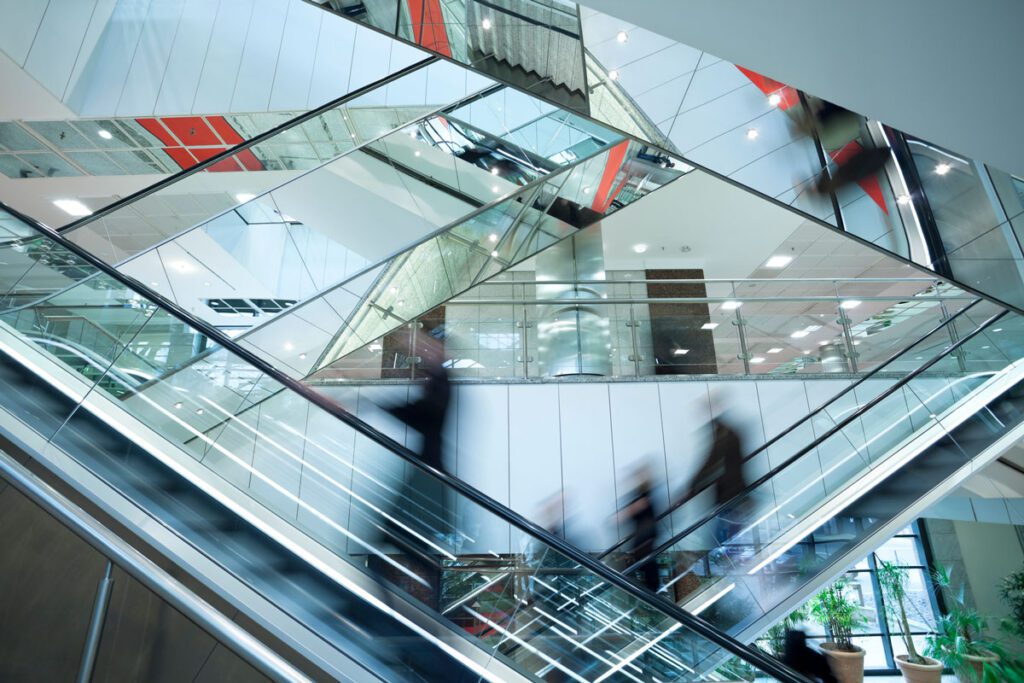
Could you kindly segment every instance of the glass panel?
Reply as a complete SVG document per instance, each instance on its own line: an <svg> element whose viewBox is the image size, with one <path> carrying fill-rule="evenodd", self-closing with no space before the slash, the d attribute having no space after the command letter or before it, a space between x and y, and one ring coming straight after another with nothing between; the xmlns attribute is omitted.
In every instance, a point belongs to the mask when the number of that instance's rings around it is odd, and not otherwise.
<svg viewBox="0 0 1024 683"><path fill-rule="evenodd" d="M157 515L168 514L175 531L215 557L240 579L331 637L341 628L321 618L326 610L366 627L372 651L399 646L381 635L372 610L360 600L338 606L340 591L327 577L340 573L350 582L380 582L449 623L457 633L485 651L490 666L507 666L541 678L565 674L579 680L600 681L642 668L670 680L698 670L710 674L728 655L649 601L632 596L486 508L450 489L429 471L421 470L271 379L143 297L85 266L75 271L62 266L75 260L61 248L50 246L45 268L51 274L50 285L16 309L7 308L0 324L6 347L29 359L39 388L51 388L50 413L53 394L68 397L80 406L52 437L52 445L132 497L141 496ZM333 568L296 592L297 557L314 556ZM302 549L286 563L266 560L281 549L267 539L281 536L285 547ZM224 520L204 512L211 496L233 512ZM173 483L175 473L188 473L183 485ZM403 656L403 665L416 669L416 660ZM44 427L25 416L27 429ZM318 587L329 583L328 598Z"/></svg>

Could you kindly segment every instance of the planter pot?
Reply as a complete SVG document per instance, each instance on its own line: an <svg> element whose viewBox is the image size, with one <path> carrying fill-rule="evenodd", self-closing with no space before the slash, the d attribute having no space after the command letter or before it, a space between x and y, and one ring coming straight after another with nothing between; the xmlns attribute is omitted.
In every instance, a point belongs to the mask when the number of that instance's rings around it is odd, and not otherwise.
<svg viewBox="0 0 1024 683"><path fill-rule="evenodd" d="M944 667L941 663L936 660L927 657L928 664L914 664L907 661L907 655L898 655L896 658L896 663L902 674L904 679L908 683L940 683Z"/></svg>
<svg viewBox="0 0 1024 683"><path fill-rule="evenodd" d="M864 665L865 651L858 647L856 652L848 652L835 649L835 644L826 642L821 644L821 649L828 658L835 676L840 683L863 683L864 677Z"/></svg>
<svg viewBox="0 0 1024 683"><path fill-rule="evenodd" d="M986 662L995 662L999 660L998 655L987 651L981 655L964 655L965 664L964 671L957 671L957 678L962 683L980 683L983 679L983 668Z"/></svg>

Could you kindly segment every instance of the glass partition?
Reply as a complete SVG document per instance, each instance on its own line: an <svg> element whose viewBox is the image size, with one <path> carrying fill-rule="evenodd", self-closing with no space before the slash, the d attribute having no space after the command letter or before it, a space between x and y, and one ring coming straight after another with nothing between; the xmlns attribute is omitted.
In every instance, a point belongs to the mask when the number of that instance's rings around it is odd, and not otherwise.
<svg viewBox="0 0 1024 683"><path fill-rule="evenodd" d="M109 481L121 481L135 467L154 458L182 474L260 529L282 529L309 554L344 562L345 571L368 575L495 657L494 661L540 680L562 675L588 681L636 677L630 671L651 671L666 679L710 675L730 655L648 600L636 597L497 513L425 471L411 467L402 457L280 384L136 292L51 243L42 259L32 245L50 241L44 234L6 246L2 289L7 292L0 327L7 367L37 377L30 390L3 392L5 409L63 453ZM82 327L61 340L76 353L53 355L50 345L32 340L55 313L86 307L89 321L104 333L90 336ZM233 565L240 579L256 586L276 582L278 600L288 568L258 561ZM100 447L96 429L134 441L130 452ZM179 533L209 533L209 519L180 519ZM158 371L164 379L145 381L139 374ZM49 326L47 339L59 337L64 327ZM179 489L168 488L165 495L187 495ZM209 347L201 362L190 361Z"/></svg>

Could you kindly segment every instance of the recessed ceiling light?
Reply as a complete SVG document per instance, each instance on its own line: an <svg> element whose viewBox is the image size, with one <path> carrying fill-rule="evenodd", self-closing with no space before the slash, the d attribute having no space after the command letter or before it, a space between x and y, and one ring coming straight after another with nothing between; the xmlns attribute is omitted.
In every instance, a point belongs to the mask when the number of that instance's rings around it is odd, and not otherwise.
<svg viewBox="0 0 1024 683"><path fill-rule="evenodd" d="M284 350L289 351L293 350L294 349L294 345L290 342L285 342L283 345Z"/></svg>
<svg viewBox="0 0 1024 683"><path fill-rule="evenodd" d="M686 349L678 348L673 351L673 355L677 356L686 355L689 351L689 349Z"/></svg>
<svg viewBox="0 0 1024 683"><path fill-rule="evenodd" d="M782 100L781 96L777 93L772 93L768 99L770 105L774 107L779 105Z"/></svg>
<svg viewBox="0 0 1024 683"><path fill-rule="evenodd" d="M854 346L857 346L861 344L862 343L858 340L856 340L852 342Z"/></svg>
<svg viewBox="0 0 1024 683"><path fill-rule="evenodd" d="M713 330L720 324L716 323L710 322L702 325L701 329L704 330Z"/></svg>
<svg viewBox="0 0 1024 683"><path fill-rule="evenodd" d="M105 129L99 129L97 133L100 138L104 139L109 140L113 138L112 133Z"/></svg>
<svg viewBox="0 0 1024 683"><path fill-rule="evenodd" d="M609 80L613 81L617 80L619 76L619 72L617 70L613 69L608 72L608 76Z"/></svg>
<svg viewBox="0 0 1024 683"><path fill-rule="evenodd" d="M204 410L201 408L197 408L195 412L198 415L202 415L204 414Z"/></svg>
<svg viewBox="0 0 1024 683"><path fill-rule="evenodd" d="M490 30L492 27L492 23L490 19L488 18L484 18L481 23L481 26L483 30Z"/></svg>
<svg viewBox="0 0 1024 683"><path fill-rule="evenodd" d="M635 253L640 254L644 253L648 250L648 245L641 243L633 245L632 249Z"/></svg>
<svg viewBox="0 0 1024 683"><path fill-rule="evenodd" d="M840 307L847 310L853 309L859 306L862 302L859 300L854 300L845 300L841 302Z"/></svg>
<svg viewBox="0 0 1024 683"><path fill-rule="evenodd" d="M493 193L498 193L499 191L499 187L497 186L492 186L492 188L491 188Z"/></svg>
<svg viewBox="0 0 1024 683"><path fill-rule="evenodd" d="M306 359L307 355L306 353L300 353L298 357L300 358L298 359Z"/></svg>
<svg viewBox="0 0 1024 683"><path fill-rule="evenodd" d="M768 355L769 354L775 354L780 353L783 349L780 347L774 347L767 350Z"/></svg>
<svg viewBox="0 0 1024 683"><path fill-rule="evenodd" d="M769 268L778 269L786 267L793 259L792 257L783 255L776 255L769 258L765 263L765 267Z"/></svg>
<svg viewBox="0 0 1024 683"><path fill-rule="evenodd" d="M205 281L204 280L203 285L207 287L211 286L211 284L209 281Z"/></svg>
<svg viewBox="0 0 1024 683"><path fill-rule="evenodd" d="M827 340L823 340L818 342L818 345L821 346L827 345L829 343Z"/></svg>
<svg viewBox="0 0 1024 683"><path fill-rule="evenodd" d="M488 237L489 241L493 243L498 241L499 237L496 233L491 233Z"/></svg>
<svg viewBox="0 0 1024 683"><path fill-rule="evenodd" d="M809 335L809 333L806 329L802 329L791 333L790 338L803 338Z"/></svg>
<svg viewBox="0 0 1024 683"><path fill-rule="evenodd" d="M151 281L150 286L156 287L159 286L159 283L155 281Z"/></svg>
<svg viewBox="0 0 1024 683"><path fill-rule="evenodd" d="M619 31L616 36L617 43L624 43L628 41L629 37L627 31Z"/></svg>
<svg viewBox="0 0 1024 683"><path fill-rule="evenodd" d="M950 164L942 162L935 166L934 170L936 174L941 175L946 175L952 168Z"/></svg>
<svg viewBox="0 0 1024 683"><path fill-rule="evenodd" d="M905 194L901 194L896 198L896 202L900 205L906 205L910 204L910 197Z"/></svg>
<svg viewBox="0 0 1024 683"><path fill-rule="evenodd" d="M490 172L491 174L497 176L499 172L499 169L495 167L490 170Z"/></svg>
<svg viewBox="0 0 1024 683"><path fill-rule="evenodd" d="M183 407L183 403L181 402L177 402L173 405L176 409L180 409Z"/></svg>
<svg viewBox="0 0 1024 683"><path fill-rule="evenodd" d="M582 190L584 194L589 194L590 192L590 188L588 185L587 187L583 187Z"/></svg>
<svg viewBox="0 0 1024 683"><path fill-rule="evenodd" d="M491 252L491 256L492 258L496 258L499 256L499 252L496 250L495 250Z"/></svg>
<svg viewBox="0 0 1024 683"><path fill-rule="evenodd" d="M812 352L809 350L804 350L803 353L804 355L808 355Z"/></svg>
<svg viewBox="0 0 1024 683"><path fill-rule="evenodd" d="M89 215L93 212L80 201L72 199L59 199L53 201L53 204L70 215L76 217L80 217Z"/></svg>
<svg viewBox="0 0 1024 683"><path fill-rule="evenodd" d="M414 152L414 156L418 157L422 154L418 150Z"/></svg>
<svg viewBox="0 0 1024 683"><path fill-rule="evenodd" d="M239 193L235 195L236 202L241 203L245 203L250 201L255 198L255 195L250 193Z"/></svg>
<svg viewBox="0 0 1024 683"><path fill-rule="evenodd" d="M992 331L997 333L1003 331L1003 329L1001 328L996 328Z"/></svg>
<svg viewBox="0 0 1024 683"><path fill-rule="evenodd" d="M763 363L766 359L764 357L758 356L750 359L750 363L755 364Z"/></svg>
<svg viewBox="0 0 1024 683"><path fill-rule="evenodd" d="M724 301L721 306L722 310L736 310L742 306L742 302L738 301Z"/></svg>
<svg viewBox="0 0 1024 683"><path fill-rule="evenodd" d="M369 352L374 352L381 351L383 347L380 343L371 343L368 348Z"/></svg>
<svg viewBox="0 0 1024 683"><path fill-rule="evenodd" d="M755 128L749 128L746 132L746 136L748 140L753 140L757 139L759 135L759 131Z"/></svg>

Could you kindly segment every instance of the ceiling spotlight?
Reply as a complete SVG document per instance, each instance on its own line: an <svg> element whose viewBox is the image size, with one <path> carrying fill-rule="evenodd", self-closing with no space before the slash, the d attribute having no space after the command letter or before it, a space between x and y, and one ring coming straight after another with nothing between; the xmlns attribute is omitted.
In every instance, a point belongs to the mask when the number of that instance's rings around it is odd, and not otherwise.
<svg viewBox="0 0 1024 683"><path fill-rule="evenodd" d="M414 156L418 157L421 156L421 152L418 150L414 152Z"/></svg>
<svg viewBox="0 0 1024 683"><path fill-rule="evenodd" d="M765 263L765 267L769 268L778 269L786 267L793 259L792 257L783 255L776 255L769 258Z"/></svg>
<svg viewBox="0 0 1024 683"><path fill-rule="evenodd" d="M181 402L177 402L173 405L176 409L180 409L183 407L183 403Z"/></svg>
<svg viewBox="0 0 1024 683"><path fill-rule="evenodd" d="M588 186L582 188L582 192L585 194L590 194L590 187Z"/></svg>
<svg viewBox="0 0 1024 683"><path fill-rule="evenodd" d="M748 140L753 140L757 139L759 135L759 131L755 128L749 128L746 132L746 136Z"/></svg>
<svg viewBox="0 0 1024 683"><path fill-rule="evenodd" d="M490 19L488 18L484 18L481 23L481 26L483 30L490 30L492 27L492 23Z"/></svg>
<svg viewBox="0 0 1024 683"><path fill-rule="evenodd" d="M769 354L775 354L780 353L783 349L780 347L774 347L767 350L768 355Z"/></svg>
<svg viewBox="0 0 1024 683"><path fill-rule="evenodd" d="M491 174L497 176L499 172L499 168L495 167L490 170L490 172Z"/></svg>
<svg viewBox="0 0 1024 683"><path fill-rule="evenodd" d="M821 340L823 341L819 341L818 344L820 346L824 346L828 344L829 342L826 340Z"/></svg>
<svg viewBox="0 0 1024 683"><path fill-rule="evenodd" d="M772 93L768 99L770 105L774 107L780 104L782 100L781 96L777 93Z"/></svg>
<svg viewBox="0 0 1024 683"><path fill-rule="evenodd" d="M99 137L103 139L108 140L112 139L113 137L112 133L105 129L99 129L97 133Z"/></svg>
<svg viewBox="0 0 1024 683"><path fill-rule="evenodd" d="M840 307L847 310L853 309L859 306L862 302L858 300L845 300L841 302Z"/></svg>
<svg viewBox="0 0 1024 683"><path fill-rule="evenodd" d="M211 284L209 281L205 281L204 280L203 285L207 287L211 286Z"/></svg>
<svg viewBox="0 0 1024 683"><path fill-rule="evenodd" d="M89 215L93 212L80 201L72 199L59 199L53 201L53 204L70 215L76 217L80 217Z"/></svg>
<svg viewBox="0 0 1024 683"><path fill-rule="evenodd" d="M497 186L492 186L492 188L491 188L493 193L498 193L499 191L499 187Z"/></svg>
<svg viewBox="0 0 1024 683"><path fill-rule="evenodd" d="M896 199L897 204L902 205L906 205L910 204L911 200L909 196L905 194L900 194Z"/></svg>
<svg viewBox="0 0 1024 683"><path fill-rule="evenodd" d="M283 345L284 350L289 351L293 350L294 349L294 345L290 342L285 342Z"/></svg>
<svg viewBox="0 0 1024 683"><path fill-rule="evenodd" d="M298 359L306 359L307 355L306 353L300 353L298 357L300 358Z"/></svg>
<svg viewBox="0 0 1024 683"><path fill-rule="evenodd" d="M714 330L719 324L720 323L716 323L710 322L702 325L701 329L704 330Z"/></svg>
<svg viewBox="0 0 1024 683"><path fill-rule="evenodd" d="M936 165L934 170L936 174L940 175L944 175L948 174L952 167L947 163L943 162Z"/></svg>
<svg viewBox="0 0 1024 683"><path fill-rule="evenodd" d="M759 356L750 359L750 363L753 364L757 364L765 362L766 358Z"/></svg>
<svg viewBox="0 0 1024 683"><path fill-rule="evenodd" d="M248 202L254 199L256 195L249 193L239 193L235 195L236 201L241 204Z"/></svg>
<svg viewBox="0 0 1024 683"><path fill-rule="evenodd" d="M608 72L608 79L612 81L616 81L617 80L619 76L619 72L618 71L613 69Z"/></svg>
<svg viewBox="0 0 1024 683"><path fill-rule="evenodd" d="M687 355L685 354L689 353L689 349L686 349L678 348L673 351L673 355L678 356Z"/></svg>
<svg viewBox="0 0 1024 683"><path fill-rule="evenodd" d="M616 36L617 42L621 44L627 42L629 38L627 31L619 31Z"/></svg>
<svg viewBox="0 0 1024 683"><path fill-rule="evenodd" d="M155 287L159 286L159 283L155 281L151 281L150 284L150 286Z"/></svg>
<svg viewBox="0 0 1024 683"><path fill-rule="evenodd" d="M499 254L499 253L497 250L493 250L491 253L491 257L494 258L498 258Z"/></svg>
<svg viewBox="0 0 1024 683"><path fill-rule="evenodd" d="M736 310L742 306L742 302L738 301L724 301L721 306L722 310Z"/></svg>
<svg viewBox="0 0 1024 683"><path fill-rule="evenodd" d="M493 243L498 241L499 237L496 233L491 233L488 237L489 241Z"/></svg>
<svg viewBox="0 0 1024 683"><path fill-rule="evenodd" d="M648 249L648 245L640 243L633 245L632 249L635 253L640 254L645 253Z"/></svg>
<svg viewBox="0 0 1024 683"><path fill-rule="evenodd" d="M204 410L201 408L197 408L194 412L198 415L202 415L204 414Z"/></svg>

